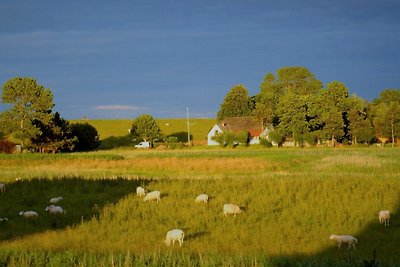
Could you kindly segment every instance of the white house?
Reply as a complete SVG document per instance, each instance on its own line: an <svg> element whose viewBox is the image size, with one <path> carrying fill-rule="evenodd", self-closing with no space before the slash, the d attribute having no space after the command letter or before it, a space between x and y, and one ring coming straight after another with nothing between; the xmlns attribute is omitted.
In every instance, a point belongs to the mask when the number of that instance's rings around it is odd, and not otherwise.
<svg viewBox="0 0 400 267"><path fill-rule="evenodd" d="M233 132L238 133L246 130L249 134L250 138L249 144L260 144L260 137L267 137L268 133L271 129L272 126L265 128L262 132L262 125L259 121L255 121L253 117L227 117L220 122L214 125L209 132L207 136L208 145L219 145L219 143L213 140L212 141L212 137L225 132Z"/></svg>

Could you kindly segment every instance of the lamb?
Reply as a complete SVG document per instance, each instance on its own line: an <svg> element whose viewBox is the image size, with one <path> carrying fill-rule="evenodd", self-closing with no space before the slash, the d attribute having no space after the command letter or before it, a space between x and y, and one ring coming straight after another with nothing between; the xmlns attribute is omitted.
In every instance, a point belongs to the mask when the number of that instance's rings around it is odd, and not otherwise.
<svg viewBox="0 0 400 267"><path fill-rule="evenodd" d="M159 200L160 202L161 195L160 191L151 191L153 192L149 192L144 198L145 203L147 201L156 200L158 204Z"/></svg>
<svg viewBox="0 0 400 267"><path fill-rule="evenodd" d="M224 204L223 208L223 212L226 218L228 215L229 214L233 214L233 218L234 217L238 214L242 212L241 211L240 207L234 204Z"/></svg>
<svg viewBox="0 0 400 267"><path fill-rule="evenodd" d="M208 200L209 198L207 194L201 194L197 196L195 200L196 203L208 203Z"/></svg>
<svg viewBox="0 0 400 267"><path fill-rule="evenodd" d="M45 211L49 212L51 214L62 214L66 212L62 207L58 206L51 205L51 206L46 207Z"/></svg>
<svg viewBox="0 0 400 267"><path fill-rule="evenodd" d="M5 187L6 187L4 183L0 183L0 193L4 193L5 191Z"/></svg>
<svg viewBox="0 0 400 267"><path fill-rule="evenodd" d="M137 196L141 196L139 197L144 196L145 196L145 189L144 188L139 186L139 188L138 186L136 190Z"/></svg>
<svg viewBox="0 0 400 267"><path fill-rule="evenodd" d="M51 198L49 202L52 204L55 204L59 202L63 199L61 196L56 197L52 198Z"/></svg>
<svg viewBox="0 0 400 267"><path fill-rule="evenodd" d="M174 245L175 241L178 241L180 246L181 247L183 243L184 236L184 232L182 230L178 229L175 229L168 231L166 235L166 239L165 242L167 246L170 246L172 240L172 244Z"/></svg>
<svg viewBox="0 0 400 267"><path fill-rule="evenodd" d="M357 243L357 239L354 237L350 235L336 235L332 234L330 237L331 240L335 240L337 243L339 248L341 248L341 244L343 243L347 243L348 244L348 248L346 249L351 249L349 248L353 247L355 251L356 249L355 244Z"/></svg>
<svg viewBox="0 0 400 267"><path fill-rule="evenodd" d="M387 210L383 210L379 212L379 220L382 225L383 222L385 226L389 226L390 216L390 212Z"/></svg>
<svg viewBox="0 0 400 267"><path fill-rule="evenodd" d="M20 210L19 215L25 218L30 218L37 217L40 215L37 212L33 211L21 211Z"/></svg>

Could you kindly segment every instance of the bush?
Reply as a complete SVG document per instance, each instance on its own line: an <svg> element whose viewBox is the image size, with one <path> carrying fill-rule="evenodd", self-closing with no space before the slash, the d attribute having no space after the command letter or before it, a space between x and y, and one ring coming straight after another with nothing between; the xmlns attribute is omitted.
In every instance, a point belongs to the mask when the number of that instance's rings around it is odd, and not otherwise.
<svg viewBox="0 0 400 267"><path fill-rule="evenodd" d="M264 138L261 138L260 141L260 145L264 146L265 147L269 148L273 146L272 144L273 143L268 140Z"/></svg>
<svg viewBox="0 0 400 267"><path fill-rule="evenodd" d="M89 151L94 150L98 148L100 144L99 135L95 127L87 123L81 124L83 123L76 123L71 125L72 129L72 134L78 138L78 140L75 145L74 150L75 151Z"/></svg>
<svg viewBox="0 0 400 267"><path fill-rule="evenodd" d="M183 148L183 144L180 142L178 142L178 137L173 136L169 136L166 140L166 142L165 142L167 147L172 149L179 148Z"/></svg>
<svg viewBox="0 0 400 267"><path fill-rule="evenodd" d="M5 153L10 154L14 152L15 150L15 144L7 140L0 140L0 153Z"/></svg>

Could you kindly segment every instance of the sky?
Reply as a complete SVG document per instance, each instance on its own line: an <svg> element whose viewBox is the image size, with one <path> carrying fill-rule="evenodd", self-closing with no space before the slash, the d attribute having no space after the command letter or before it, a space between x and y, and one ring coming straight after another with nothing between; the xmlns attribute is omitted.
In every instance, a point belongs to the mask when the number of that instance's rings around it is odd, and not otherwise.
<svg viewBox="0 0 400 267"><path fill-rule="evenodd" d="M225 96L234 85L243 84L252 96L260 93L260 84L268 72L275 74L281 67L302 66L307 68L325 85L333 80L343 82L351 93L370 101L378 97L380 92L386 89L400 88L400 0L340 0L336 1L314 0L291 1L233 0L181 0L111 1L107 0L87 1L2 0L0 4L0 78L1 88L6 81L15 77L30 77L53 92L55 105L52 111L58 111L64 119L79 119L86 116L90 119L133 119L142 114L149 114L156 118L186 118L188 107L190 118L215 118ZM0 112L11 106L0 103Z"/></svg>

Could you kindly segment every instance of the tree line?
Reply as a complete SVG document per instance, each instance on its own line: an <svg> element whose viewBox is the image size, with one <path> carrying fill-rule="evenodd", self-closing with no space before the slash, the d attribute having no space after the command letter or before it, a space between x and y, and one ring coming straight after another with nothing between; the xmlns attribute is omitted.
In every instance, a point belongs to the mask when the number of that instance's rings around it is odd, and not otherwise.
<svg viewBox="0 0 400 267"><path fill-rule="evenodd" d="M278 145L291 139L297 146L334 143L354 144L378 142L383 145L387 142L391 142L393 146L400 134L400 89L387 89L381 92L377 98L370 102L356 95L350 95L348 88L342 82L336 81L330 82L324 86L307 68L298 66L280 68L275 75L271 73L266 74L261 84L259 93L251 97L246 87L240 84L232 87L225 97L217 114L217 120L221 121L226 117L233 117L252 116L259 121L262 129L272 127L269 138Z"/></svg>

